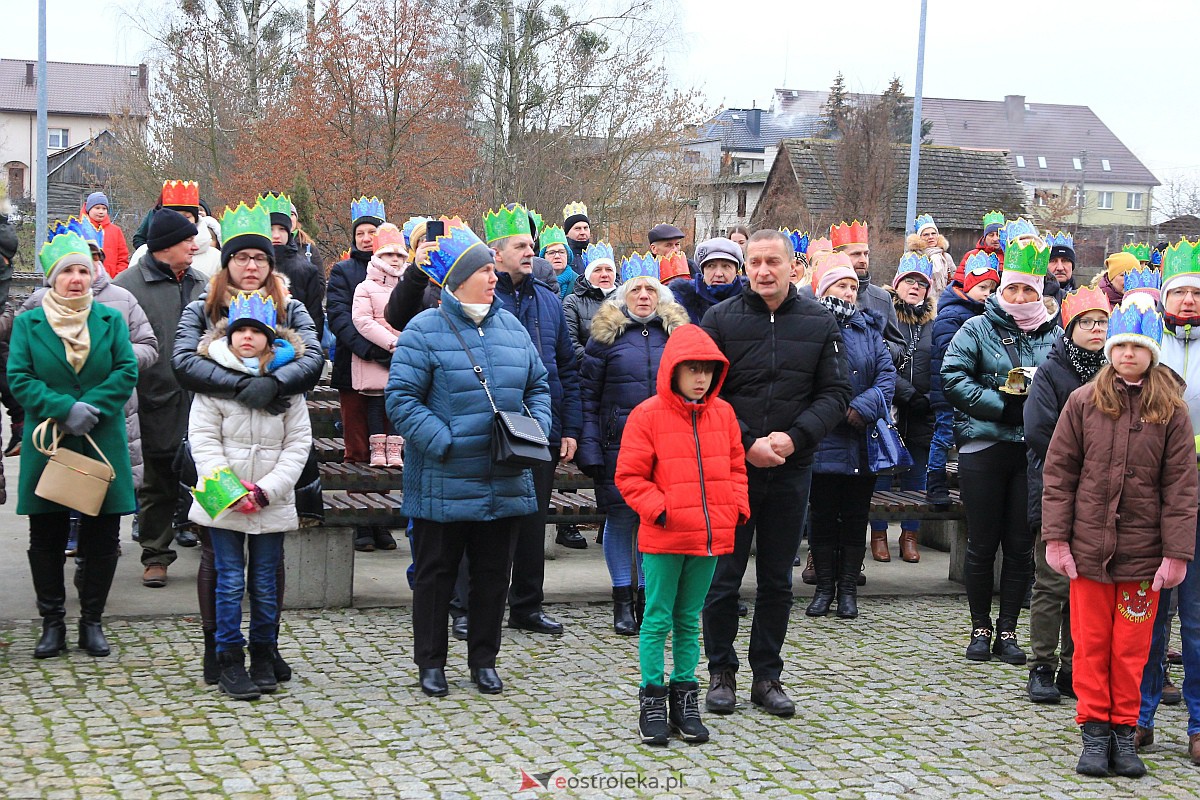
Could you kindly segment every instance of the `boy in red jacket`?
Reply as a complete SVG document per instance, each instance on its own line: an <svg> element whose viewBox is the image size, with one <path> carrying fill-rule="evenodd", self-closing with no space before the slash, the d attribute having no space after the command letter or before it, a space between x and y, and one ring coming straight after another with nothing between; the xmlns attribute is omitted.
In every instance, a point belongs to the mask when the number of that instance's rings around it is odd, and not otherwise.
<svg viewBox="0 0 1200 800"><path fill-rule="evenodd" d="M731 405L718 396L729 363L709 336L699 326L690 324L675 329L665 347L657 376L657 393L633 409L624 431L614 481L628 505L640 516L638 546L644 557L646 605L640 632L639 651L641 672L639 732L644 743L665 745L672 730L689 743L708 741L709 733L700 719L696 670L699 660L700 612L711 583L718 555L733 552L735 527L750 518L747 477L740 427ZM667 691L664 655L667 636L674 631L674 668Z"/></svg>

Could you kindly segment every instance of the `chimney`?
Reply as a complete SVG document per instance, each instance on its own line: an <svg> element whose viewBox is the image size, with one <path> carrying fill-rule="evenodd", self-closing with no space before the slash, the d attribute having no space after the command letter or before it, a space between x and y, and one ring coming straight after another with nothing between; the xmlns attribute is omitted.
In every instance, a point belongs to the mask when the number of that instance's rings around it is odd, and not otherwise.
<svg viewBox="0 0 1200 800"><path fill-rule="evenodd" d="M756 137L761 136L761 118L762 110L756 108L752 108L746 112L747 127L751 134Z"/></svg>
<svg viewBox="0 0 1200 800"><path fill-rule="evenodd" d="M148 84L148 71L146 63L141 63L138 67L138 84L141 89L146 89Z"/></svg>
<svg viewBox="0 0 1200 800"><path fill-rule="evenodd" d="M1006 116L1007 120L1010 124L1022 124L1024 120L1025 108L1025 96L1021 95L1007 95L1004 99Z"/></svg>
<svg viewBox="0 0 1200 800"><path fill-rule="evenodd" d="M25 86L34 86L36 82L35 79L35 70L34 72L35 65L32 63L27 63L25 73Z"/></svg>

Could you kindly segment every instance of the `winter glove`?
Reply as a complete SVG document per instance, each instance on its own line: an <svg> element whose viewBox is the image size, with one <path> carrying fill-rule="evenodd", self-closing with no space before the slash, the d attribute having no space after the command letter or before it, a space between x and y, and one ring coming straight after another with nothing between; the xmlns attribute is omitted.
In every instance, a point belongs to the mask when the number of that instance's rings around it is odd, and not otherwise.
<svg viewBox="0 0 1200 800"><path fill-rule="evenodd" d="M861 431L866 429L866 421L858 411L853 408L849 408L846 413L846 419L849 424L856 429Z"/></svg>
<svg viewBox="0 0 1200 800"><path fill-rule="evenodd" d="M1003 424L1015 426L1023 426L1024 422L1023 415L1024 406L1026 395L1013 395L1005 393L1002 394L1004 405L1001 415L1000 420Z"/></svg>
<svg viewBox="0 0 1200 800"><path fill-rule="evenodd" d="M78 401L73 404L68 413L66 419L61 421L60 425L67 434L75 436L81 436L90 432L99 421L99 409L82 401Z"/></svg>
<svg viewBox="0 0 1200 800"><path fill-rule="evenodd" d="M290 402L288 398L281 396L277 396L260 409L272 415L278 415L284 413L290 407Z"/></svg>
<svg viewBox="0 0 1200 800"><path fill-rule="evenodd" d="M1157 591L1174 588L1184 581L1187 569L1187 562L1180 559L1165 556L1153 579L1152 590Z"/></svg>
<svg viewBox="0 0 1200 800"><path fill-rule="evenodd" d="M264 508L269 505L269 501L264 491L259 487L253 483L242 480L241 482L244 488L251 493L248 497L252 498L254 505L259 509Z"/></svg>
<svg viewBox="0 0 1200 800"><path fill-rule="evenodd" d="M274 356L267 369L272 372L283 366L296 360L296 352L294 346L285 339L276 339L273 344Z"/></svg>
<svg viewBox="0 0 1200 800"><path fill-rule="evenodd" d="M1070 550L1069 542L1062 540L1046 542L1046 562L1054 571L1071 579L1076 579L1078 575L1076 565Z"/></svg>
<svg viewBox="0 0 1200 800"><path fill-rule="evenodd" d="M252 409L262 409L278 396L279 384L276 379L268 376L249 377L234 397L236 401Z"/></svg>

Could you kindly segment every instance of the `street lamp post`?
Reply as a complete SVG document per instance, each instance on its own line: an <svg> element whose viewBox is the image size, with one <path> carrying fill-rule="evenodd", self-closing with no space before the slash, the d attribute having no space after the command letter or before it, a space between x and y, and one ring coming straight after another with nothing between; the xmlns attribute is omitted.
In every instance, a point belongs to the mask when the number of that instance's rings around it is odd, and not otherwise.
<svg viewBox="0 0 1200 800"><path fill-rule="evenodd" d="M914 92L913 117L910 144L909 175L907 193L905 225L911 224L916 216L917 189L918 183L922 118L923 76L927 7L927 0L921 0L921 6L916 74Z"/></svg>

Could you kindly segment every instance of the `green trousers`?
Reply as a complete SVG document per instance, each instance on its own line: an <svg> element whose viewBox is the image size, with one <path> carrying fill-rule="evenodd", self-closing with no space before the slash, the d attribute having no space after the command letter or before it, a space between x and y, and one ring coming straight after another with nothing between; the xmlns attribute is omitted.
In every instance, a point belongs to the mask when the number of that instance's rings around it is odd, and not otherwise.
<svg viewBox="0 0 1200 800"><path fill-rule="evenodd" d="M700 614L714 574L717 557L646 553L642 555L645 580L646 604L639 636L639 653L643 687L650 684L665 686L665 649L668 636L673 632L673 662L672 683L694 682L700 655Z"/></svg>

